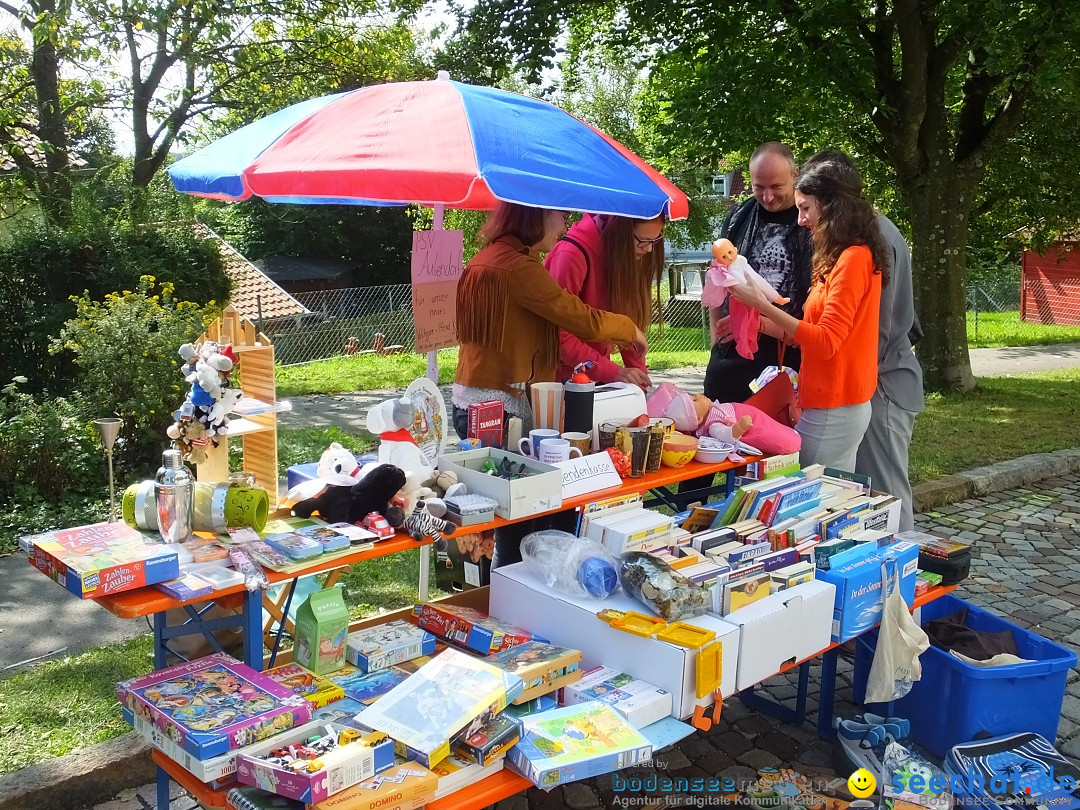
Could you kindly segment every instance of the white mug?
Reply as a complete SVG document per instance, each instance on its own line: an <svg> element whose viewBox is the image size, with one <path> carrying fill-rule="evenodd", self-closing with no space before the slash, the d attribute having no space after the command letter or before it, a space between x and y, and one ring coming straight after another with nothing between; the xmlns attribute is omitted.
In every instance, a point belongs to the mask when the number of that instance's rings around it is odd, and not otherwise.
<svg viewBox="0 0 1080 810"><path fill-rule="evenodd" d="M582 453L579 448L571 446L567 439L555 437L557 438L544 438L540 443L539 447L538 460L547 464L554 464L564 462L575 456L581 457Z"/></svg>
<svg viewBox="0 0 1080 810"><path fill-rule="evenodd" d="M553 429L541 428L530 430L528 438L522 437L519 441L518 445L520 453L526 456L537 457L540 443L546 439L559 437L559 431Z"/></svg>

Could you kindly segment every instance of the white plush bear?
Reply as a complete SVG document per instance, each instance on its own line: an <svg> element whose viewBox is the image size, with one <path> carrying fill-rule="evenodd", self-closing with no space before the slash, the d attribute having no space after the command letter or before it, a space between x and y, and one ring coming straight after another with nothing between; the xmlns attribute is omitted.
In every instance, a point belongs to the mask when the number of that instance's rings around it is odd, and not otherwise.
<svg viewBox="0 0 1080 810"><path fill-rule="evenodd" d="M326 478L342 476L358 480L360 467L354 454L337 442L333 442L321 455L317 468L317 474L319 478ZM354 480L349 482L342 482L342 486L356 481Z"/></svg>
<svg viewBox="0 0 1080 810"><path fill-rule="evenodd" d="M368 409L366 420L367 430L380 437L379 462L391 464L408 473L413 473L421 484L426 484L433 479L435 471L424 454L417 445L408 429L413 422L415 414L415 407L409 399L403 398L384 401Z"/></svg>

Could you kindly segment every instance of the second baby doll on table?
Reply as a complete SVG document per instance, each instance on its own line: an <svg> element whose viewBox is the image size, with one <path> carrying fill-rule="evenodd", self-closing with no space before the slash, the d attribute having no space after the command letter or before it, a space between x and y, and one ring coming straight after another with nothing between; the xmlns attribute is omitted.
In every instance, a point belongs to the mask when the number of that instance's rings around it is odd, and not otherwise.
<svg viewBox="0 0 1080 810"><path fill-rule="evenodd" d="M662 383L647 399L648 415L653 418L666 417L674 421L676 430L699 437L708 437L735 445L741 441L768 455L794 453L801 449L801 437L794 429L778 422L754 406L743 403L725 403L715 402L700 394L691 395L671 383Z"/></svg>

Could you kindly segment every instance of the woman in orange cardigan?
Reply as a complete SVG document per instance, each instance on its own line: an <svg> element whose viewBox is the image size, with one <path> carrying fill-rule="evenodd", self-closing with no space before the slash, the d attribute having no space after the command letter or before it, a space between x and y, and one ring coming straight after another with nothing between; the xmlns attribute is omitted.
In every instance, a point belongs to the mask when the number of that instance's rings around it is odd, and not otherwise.
<svg viewBox="0 0 1080 810"><path fill-rule="evenodd" d="M799 392L802 417L795 429L802 435L801 465L818 463L848 471L854 471L856 452L870 420L872 399L877 383L879 306L882 287L888 283L889 263L888 248L876 224L876 213L863 195L859 175L832 161L811 159L812 167L800 174L794 186L800 224L811 229L813 252L811 289L800 321L769 302L756 286L744 284L731 288L731 295L762 313L762 330L799 345L802 351Z"/></svg>

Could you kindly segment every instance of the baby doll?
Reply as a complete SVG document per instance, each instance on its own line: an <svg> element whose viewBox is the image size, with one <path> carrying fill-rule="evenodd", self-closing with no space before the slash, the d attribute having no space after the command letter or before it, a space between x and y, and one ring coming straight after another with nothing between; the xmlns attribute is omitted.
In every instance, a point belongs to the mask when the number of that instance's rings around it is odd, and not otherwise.
<svg viewBox="0 0 1080 810"><path fill-rule="evenodd" d="M798 452L801 448L801 437L795 430L776 421L754 406L743 403L725 403L713 402L703 395L690 395L670 383L662 383L647 399L648 415L653 418L666 417L674 420L676 430L700 437L706 436L738 446L743 443L753 446L745 452L760 450L762 454L771 455Z"/></svg>
<svg viewBox="0 0 1080 810"><path fill-rule="evenodd" d="M739 255L733 243L727 239L718 239L712 245L714 260L707 271L701 300L704 306L719 307L728 297L728 288L739 283L751 283L759 287L770 301L779 305L787 304L791 299L779 295L775 288L755 271L744 257ZM749 360L757 351L757 338L760 322L759 312L732 298L729 303L732 333L735 337L737 353Z"/></svg>

